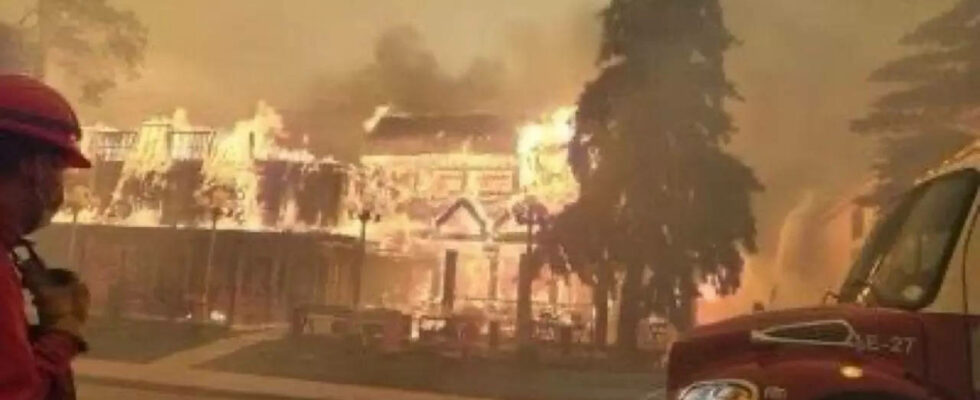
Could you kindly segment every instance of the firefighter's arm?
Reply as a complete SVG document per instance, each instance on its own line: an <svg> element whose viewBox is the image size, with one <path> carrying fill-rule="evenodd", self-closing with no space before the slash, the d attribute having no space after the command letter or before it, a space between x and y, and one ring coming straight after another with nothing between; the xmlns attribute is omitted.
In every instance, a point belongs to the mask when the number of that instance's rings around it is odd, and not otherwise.
<svg viewBox="0 0 980 400"><path fill-rule="evenodd" d="M0 399L23 400L32 400L46 397L47 391L58 378L66 375L70 368L70 363L74 356L85 348L77 333L84 319L77 316L83 312L87 313L87 292L71 294L69 303L75 304L81 300L86 300L80 307L71 306L72 312L56 320L49 326L42 328L29 337L25 319L23 298L19 284L11 269L0 268ZM50 298L50 304L66 305L64 296L58 296L59 293L46 293Z"/></svg>
<svg viewBox="0 0 980 400"><path fill-rule="evenodd" d="M28 339L28 335L23 306L23 298L18 280L11 267L3 265L0 259L0 399L25 400L37 398L42 386L36 361L32 351L32 346Z"/></svg>
<svg viewBox="0 0 980 400"><path fill-rule="evenodd" d="M32 351L41 391L51 388L53 383L70 375L71 361L79 353L85 350L86 346L80 335L81 328L87 316L89 299L87 288L80 284L60 287L44 287L39 289L35 301L42 325L33 329L31 343Z"/></svg>

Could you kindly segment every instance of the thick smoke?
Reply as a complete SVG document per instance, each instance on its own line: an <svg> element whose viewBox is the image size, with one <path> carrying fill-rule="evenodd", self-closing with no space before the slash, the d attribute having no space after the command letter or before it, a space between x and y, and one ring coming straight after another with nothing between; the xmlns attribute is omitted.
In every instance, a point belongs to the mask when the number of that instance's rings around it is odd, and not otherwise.
<svg viewBox="0 0 980 400"><path fill-rule="evenodd" d="M22 36L20 32L14 28L0 22L0 73L7 73L24 72L27 67L25 57L23 53Z"/></svg>
<svg viewBox="0 0 980 400"><path fill-rule="evenodd" d="M346 76L338 78L324 77L314 84L309 97L300 101L297 110L287 122L293 130L310 139L312 148L344 158L356 157L358 141L363 135L361 123L371 115L375 107L387 105L401 112L420 114L459 113L484 109L500 96L503 83L504 67L500 62L482 58L475 59L461 75L453 76L442 67L418 30L410 26L399 26L389 29L379 36L374 46L374 59L370 64Z"/></svg>
<svg viewBox="0 0 980 400"><path fill-rule="evenodd" d="M418 31L410 26L401 26L386 31L378 40L375 46L375 64L369 68L369 73L374 73L380 85L382 100L403 111L417 114L463 112L483 105L499 93L503 69L501 63L484 59L476 59L460 77L454 77L444 71Z"/></svg>
<svg viewBox="0 0 980 400"><path fill-rule="evenodd" d="M591 61L597 40L593 13L580 13L559 28L546 29L530 24L513 24L505 31L502 54L497 57L477 56L459 73L453 74L444 67L419 31L411 26L397 26L386 30L375 40L372 63L346 76L337 77L323 76L312 86L311 94L292 109L296 111L286 122L294 131L294 138L307 138L314 149L346 159L355 157L363 137L362 122L370 116L376 107L386 105L397 111L414 114L456 114L472 112L486 112L517 118L533 117L560 106L574 103L582 84L592 73Z"/></svg>
<svg viewBox="0 0 980 400"><path fill-rule="evenodd" d="M827 227L826 220L812 215L832 213L834 207L847 202L871 177L869 168L875 156L869 141L849 131L850 120L861 116L877 95L889 88L867 82L871 71L909 50L899 46L899 39L919 23L949 7L953 0L923 2L912 0L845 0L805 1L765 0L754 2L724 0L727 24L742 43L725 58L729 75L745 98L744 102L730 104L730 109L740 130L732 146L756 171L767 187L766 193L756 198L761 253L749 260L755 274L768 282L751 284L734 302L739 303L734 312L749 310L751 301L766 301L773 286L783 277L797 275L825 278L822 283L810 278L807 289L836 289L838 274L848 265L823 265L807 253L788 249L812 247L820 238L814 235ZM779 287L780 298L793 293L794 287ZM818 295L792 301L812 304L819 300ZM793 210L809 210L801 214L793 214Z"/></svg>

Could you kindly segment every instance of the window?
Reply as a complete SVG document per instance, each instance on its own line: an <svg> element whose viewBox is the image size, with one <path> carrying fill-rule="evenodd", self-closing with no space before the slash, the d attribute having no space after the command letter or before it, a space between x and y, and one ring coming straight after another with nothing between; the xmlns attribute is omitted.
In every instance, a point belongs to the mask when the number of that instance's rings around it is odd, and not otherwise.
<svg viewBox="0 0 980 400"><path fill-rule="evenodd" d="M841 293L844 300L855 300L860 299L882 306L909 309L916 309L926 306L935 298L946 270L946 265L958 239L976 192L978 178L976 171L967 170L948 174L921 185L904 197L880 224L863 250Z"/></svg>

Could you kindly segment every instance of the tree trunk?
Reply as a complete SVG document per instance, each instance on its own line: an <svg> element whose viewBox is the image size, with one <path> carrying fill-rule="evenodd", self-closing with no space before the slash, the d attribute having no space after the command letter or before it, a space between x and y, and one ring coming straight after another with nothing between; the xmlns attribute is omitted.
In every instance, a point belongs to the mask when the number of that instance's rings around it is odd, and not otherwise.
<svg viewBox="0 0 980 400"><path fill-rule="evenodd" d="M596 285L593 291L593 300L595 311L595 321L593 338L594 344L597 348L604 348L608 345L609 301L609 296L611 284L611 271L609 271L609 265L602 265L600 268Z"/></svg>
<svg viewBox="0 0 980 400"><path fill-rule="evenodd" d="M627 356L635 354L638 348L638 343L637 328L642 317L641 312L643 265L642 263L634 262L627 266L626 274L623 283L617 334L617 345L622 355Z"/></svg>
<svg viewBox="0 0 980 400"><path fill-rule="evenodd" d="M682 283L680 304L674 315L671 316L671 322L678 332L684 332L690 329L695 325L696 319L696 304L698 291L692 279Z"/></svg>

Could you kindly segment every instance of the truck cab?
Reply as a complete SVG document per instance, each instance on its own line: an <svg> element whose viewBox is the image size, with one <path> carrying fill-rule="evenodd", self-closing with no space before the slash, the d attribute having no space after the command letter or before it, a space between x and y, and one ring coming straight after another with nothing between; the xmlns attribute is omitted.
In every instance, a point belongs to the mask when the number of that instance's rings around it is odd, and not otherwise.
<svg viewBox="0 0 980 400"><path fill-rule="evenodd" d="M674 343L667 360L667 398L685 400L727 400L980 399L980 199L980 152L973 148L957 156L886 207L835 297L836 304L800 309L759 312L695 328Z"/></svg>

